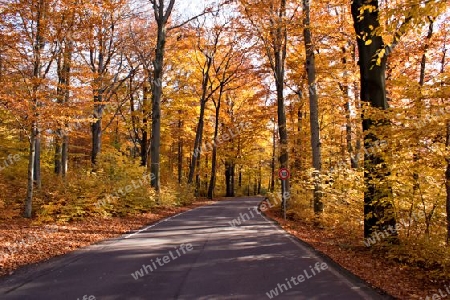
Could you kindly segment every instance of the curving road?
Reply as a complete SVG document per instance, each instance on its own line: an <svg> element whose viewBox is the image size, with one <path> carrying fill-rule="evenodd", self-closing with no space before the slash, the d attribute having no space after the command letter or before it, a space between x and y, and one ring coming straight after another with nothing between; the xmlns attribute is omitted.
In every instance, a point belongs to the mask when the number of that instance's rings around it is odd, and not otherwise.
<svg viewBox="0 0 450 300"><path fill-rule="evenodd" d="M103 300L122 299L138 300L143 299L280 299L335 299L339 300L374 299L390 299L377 293L355 277L346 273L330 261L321 257L259 214L255 208L262 198L236 198L197 208L165 220L134 233L100 243L38 265L23 268L13 275L0 280L0 299L42 300L61 299L99 299Z"/></svg>

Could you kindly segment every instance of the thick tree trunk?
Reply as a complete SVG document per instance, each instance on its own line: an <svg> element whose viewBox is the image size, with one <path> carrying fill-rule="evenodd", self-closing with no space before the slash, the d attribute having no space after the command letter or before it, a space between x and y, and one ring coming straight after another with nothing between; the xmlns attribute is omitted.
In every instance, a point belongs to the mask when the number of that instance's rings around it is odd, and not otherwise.
<svg viewBox="0 0 450 300"><path fill-rule="evenodd" d="M29 154L27 192L25 203L25 217L31 218L32 214L32 207L35 179L39 188L41 184L40 173L40 153L37 158L36 151L36 147L40 147L38 125L39 114L38 110L39 104L39 96L38 96L41 77L42 77L41 70L42 66L41 57L41 51L43 50L45 43L43 35L43 23L45 15L46 4L44 0L39 0L37 8L36 25L36 32L33 49L34 58L33 67L33 77L34 81L32 91L32 103L33 113L29 140L30 144ZM39 170L39 172L36 176L36 169ZM37 167L36 163L39 164Z"/></svg>
<svg viewBox="0 0 450 300"><path fill-rule="evenodd" d="M226 197L233 197L235 196L234 187L234 179L235 167L234 163L230 162L231 161L226 161L225 164L225 170L226 190Z"/></svg>
<svg viewBox="0 0 450 300"><path fill-rule="evenodd" d="M161 134L161 103L162 93L163 67L166 38L166 24L164 23L158 22L158 33L156 51L156 57L154 61L154 79L152 85L152 117L151 148L151 166L150 168L153 179L151 185L159 195L160 191L160 156Z"/></svg>
<svg viewBox="0 0 450 300"><path fill-rule="evenodd" d="M284 24L280 24L277 29L276 37L275 41L277 41L274 46L275 62L275 76L277 95L277 106L278 126L280 142L280 155L279 159L280 167L283 168L289 169L288 137L287 124L284 100L284 88L285 68L285 64L287 52L287 30ZM288 209L288 197L284 196L290 194L290 181L288 177L282 187L282 209L284 208ZM286 0L281 0L279 14L280 22L284 22L283 18L286 16Z"/></svg>
<svg viewBox="0 0 450 300"><path fill-rule="evenodd" d="M374 61L374 57L378 57L380 51L387 51L381 36L374 32L379 26L378 1L368 0L354 0L351 5L352 13L359 52L359 62L361 78L361 100L369 103L372 107L383 110L388 108L386 97L385 77L387 56L382 54L377 65ZM388 171L388 167L379 153L370 153L366 151L364 162L366 190L364 194L364 236L367 238L377 231L384 231L390 226L395 229L396 225L395 216L390 198L390 190L387 181ZM386 120L375 121L363 116L363 130L366 135L364 145L366 149L371 149L379 139L370 131L375 126L385 125L389 122Z"/></svg>
<svg viewBox="0 0 450 300"><path fill-rule="evenodd" d="M159 196L160 190L160 157L161 135L161 103L162 93L163 69L167 30L167 23L172 12L175 0L170 0L166 10L164 6L164 0L149 0L153 5L154 15L157 25L157 38L155 50L155 58L153 64L152 101L152 127L150 152L151 164L150 168L153 180L151 180L151 187L154 188Z"/></svg>
<svg viewBox="0 0 450 300"><path fill-rule="evenodd" d="M308 80L309 91L310 109L311 144L313 157L313 167L315 170L314 207L314 212L317 214L323 212L322 193L320 186L320 174L322 166L320 132L319 119L319 111L317 90L316 83L316 71L314 50L310 28L310 1L306 0L303 0L303 4L304 18L303 22L304 28L304 38L306 54L306 69Z"/></svg>
<svg viewBox="0 0 450 300"><path fill-rule="evenodd" d="M102 93L99 89L98 95L94 96L94 117L96 120L91 126L92 138L92 142L91 163L95 169L97 162L97 158L101 150L102 134L102 120L104 105L99 103L101 103L103 99L101 93Z"/></svg>

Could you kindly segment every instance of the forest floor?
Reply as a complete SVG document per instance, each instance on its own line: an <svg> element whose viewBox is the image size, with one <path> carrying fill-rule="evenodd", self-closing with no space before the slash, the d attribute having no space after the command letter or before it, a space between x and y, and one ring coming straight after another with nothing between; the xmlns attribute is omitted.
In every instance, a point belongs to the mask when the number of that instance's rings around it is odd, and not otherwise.
<svg viewBox="0 0 450 300"><path fill-rule="evenodd" d="M446 291L446 287L450 284L443 282L433 282L427 279L426 271L417 267L411 267L388 259L381 253L374 251L363 245L360 237L354 237L346 232L333 229L329 230L321 229L307 222L284 220L279 213L274 211L265 211L266 216L277 222L286 231L308 244L322 254L326 255L345 269L354 274L368 283L372 286L398 299L444 299L450 296Z"/></svg>

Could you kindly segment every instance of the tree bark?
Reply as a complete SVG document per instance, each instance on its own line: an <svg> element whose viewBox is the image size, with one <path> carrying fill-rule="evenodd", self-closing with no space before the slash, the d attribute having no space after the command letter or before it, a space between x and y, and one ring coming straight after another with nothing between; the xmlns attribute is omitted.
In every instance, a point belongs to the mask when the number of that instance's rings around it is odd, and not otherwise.
<svg viewBox="0 0 450 300"><path fill-rule="evenodd" d="M35 164L34 166L35 160L35 149L36 144L35 142L35 138L37 134L37 123L33 121L30 137L29 151L28 172L27 195L25 203L25 212L24 216L27 218L32 218L32 207L34 187L34 174Z"/></svg>
<svg viewBox="0 0 450 300"><path fill-rule="evenodd" d="M216 171L217 159L217 144L213 143L212 161L211 172L211 176L208 191L208 199L213 199L215 186L217 169ZM214 136L214 140L215 142L218 136L219 125L220 115L221 99L223 90L221 89L217 102L215 106L216 109L215 114L215 121Z"/></svg>
<svg viewBox="0 0 450 300"><path fill-rule="evenodd" d="M275 166L276 158L276 124L274 120L274 124L272 138L272 151L271 170L270 190L272 192L274 192L275 186L275 173L276 173L275 169L276 165Z"/></svg>
<svg viewBox="0 0 450 300"><path fill-rule="evenodd" d="M296 146L295 144L296 149L296 153L294 165L296 170L301 173L302 167L302 148L303 150L302 141L302 137L303 115L303 99L301 93L297 93L298 97L299 97L300 105L297 110L297 131Z"/></svg>
<svg viewBox="0 0 450 300"><path fill-rule="evenodd" d="M27 194L25 202L25 210L24 214L26 218L31 218L32 214L32 207L34 187L34 183L37 182L39 188L41 184L40 172L36 174L36 170L40 171L40 156L37 157L36 150L38 146L40 149L38 122L39 114L38 110L39 104L39 93L40 81L42 78L41 68L42 70L41 53L45 45L45 42L43 34L43 23L45 16L46 5L45 0L39 0L37 8L36 23L36 30L33 48L34 61L33 62L33 77L34 81L32 89L32 103L33 113L31 125L29 141L30 145L29 150L28 175L27 190ZM37 162L39 166L36 165Z"/></svg>
<svg viewBox="0 0 450 300"><path fill-rule="evenodd" d="M41 140L40 131L37 127L36 129L35 142L35 154L34 159L35 157L34 168L34 174L33 172L34 177L34 181L37 189L41 189L42 185L41 174Z"/></svg>
<svg viewBox="0 0 450 300"><path fill-rule="evenodd" d="M182 134L183 122L181 118L182 114L181 110L178 111L180 119L178 121L178 130L179 134L178 139L178 159L177 163L178 183L181 184L182 182L183 176L183 138Z"/></svg>
<svg viewBox="0 0 450 300"><path fill-rule="evenodd" d="M176 0L170 0L166 10L164 6L164 0L149 0L153 5L154 15L157 25L157 40L155 50L155 57L153 64L154 69L153 71L152 94L152 125L151 144L150 148L151 154L151 165L150 169L152 174L151 187L154 188L159 196L160 190L160 158L161 136L161 102L162 94L163 68L166 42L167 30L167 23L172 11L175 1Z"/></svg>
<svg viewBox="0 0 450 300"><path fill-rule="evenodd" d="M274 71L277 94L277 106L278 126L280 142L280 156L279 158L280 168L284 168L289 169L288 137L287 124L284 100L284 88L285 68L285 64L287 52L287 31L286 24L283 24L286 13L286 0L281 0L280 4L279 13L278 15L280 24L279 23L276 29L276 36L273 36L274 61ZM288 198L284 196L290 194L290 180L286 178L284 186L282 185L282 202L281 209L285 208L288 209Z"/></svg>
<svg viewBox="0 0 450 300"><path fill-rule="evenodd" d="M309 91L310 109L311 142L313 162L313 168L315 169L314 200L314 212L318 214L323 212L322 192L320 186L320 174L322 166L320 132L319 119L319 111L317 90L316 81L316 73L314 49L310 27L310 0L303 0L303 4L304 18L303 22L304 28L304 38L306 54L306 69L308 80Z"/></svg>
<svg viewBox="0 0 450 300"><path fill-rule="evenodd" d="M447 245L449 245L450 241L450 158L445 159L447 163L446 174L445 172L446 192L446 203L447 233ZM448 120L446 124L446 149L450 150L450 120Z"/></svg>
<svg viewBox="0 0 450 300"><path fill-rule="evenodd" d="M103 99L101 88L99 88L96 95L94 97L94 118L96 119L91 126L92 138L92 142L91 163L95 169L97 162L97 157L101 150L102 132L102 121L104 106L102 103Z"/></svg>
<svg viewBox="0 0 450 300"><path fill-rule="evenodd" d="M61 57L58 59L57 68L58 78L57 99L59 104L62 105L69 103L70 97L70 89L71 67L73 51L73 42L67 39L63 39L64 47ZM66 176L68 168L68 134L67 129L69 125L67 121L64 121L63 128L58 128L56 133L55 158L55 173L63 177Z"/></svg>
<svg viewBox="0 0 450 300"><path fill-rule="evenodd" d="M149 93L149 87L145 84L143 88L143 97L142 118L142 137L140 143L141 166L146 167L148 164L148 115L150 106L148 97Z"/></svg>
<svg viewBox="0 0 450 300"><path fill-rule="evenodd" d="M379 20L378 1L368 0L354 0L351 5L352 14L359 52L359 61L361 81L361 100L369 103L371 107L386 111L388 107L386 96L385 75L386 71L387 55L379 56L380 51L386 51L386 46L383 41L381 36L376 34L374 30L380 27ZM390 197L390 191L387 180L388 173L388 167L379 153L371 153L367 150L364 158L365 180L366 190L364 194L364 236L368 239L374 232L386 230L390 226L395 229L396 225L396 221L392 203ZM363 114L363 130L366 136L364 144L366 149L371 149L378 140L377 136L369 131L375 127L388 124L388 120L383 120L375 121L370 119ZM378 64L374 63L374 57L379 59Z"/></svg>
<svg viewBox="0 0 450 300"><path fill-rule="evenodd" d="M213 53L207 53L203 51L206 60L203 68L202 89L202 93L200 101L200 113L199 120L197 126L193 152L192 159L190 166L188 180L188 184L192 184L195 173L195 170L202 151L202 144L204 124L204 116L205 112L206 104L208 100L211 95L207 95L210 82L210 72L213 61L213 57L215 53L218 40L219 37L217 35L215 42Z"/></svg>
<svg viewBox="0 0 450 300"><path fill-rule="evenodd" d="M233 197L235 196L234 187L234 178L235 166L232 162L228 161L226 161L225 164L225 170L226 190L226 197Z"/></svg>

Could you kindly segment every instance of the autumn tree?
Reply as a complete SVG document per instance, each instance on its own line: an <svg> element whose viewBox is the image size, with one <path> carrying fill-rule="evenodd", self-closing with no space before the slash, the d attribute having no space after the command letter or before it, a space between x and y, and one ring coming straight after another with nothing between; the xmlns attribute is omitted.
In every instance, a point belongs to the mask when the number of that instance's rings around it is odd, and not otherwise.
<svg viewBox="0 0 450 300"><path fill-rule="evenodd" d="M242 76L247 77L243 71L249 67L249 62L245 63L246 57L244 45L239 45L236 41L239 40L235 34L230 36L225 36L225 44L222 43L219 47L220 52L218 53L221 58L216 57L213 59L212 66L214 72L213 81L217 81L219 88L216 95L212 97L215 109L215 123L213 143L212 157L211 176L208 189L208 198L213 199L216 180L217 164L217 141L219 132L220 116L221 103L223 97L231 97L227 92L241 88L240 86L233 83ZM230 136L229 138L233 139L234 137ZM237 46L241 46L240 50ZM228 137L228 133L224 134Z"/></svg>
<svg viewBox="0 0 450 300"><path fill-rule="evenodd" d="M442 9L442 2L435 6L430 2L423 6L419 3L412 3L412 7L407 11L398 25L390 44L386 44L380 32L380 9L378 1L354 0L351 7L359 54L359 61L361 81L361 100L367 103L372 107L379 110L388 110L388 105L386 94L386 71L387 59L411 24L420 19L420 16L433 16ZM364 198L364 211L365 219L364 234L367 238L378 228L383 229L389 226L395 227L396 222L386 177L389 175L389 168L384 160L378 153L366 153L364 160L366 187ZM374 128L388 125L389 121L384 117L375 119L364 113L363 128L366 137L364 144L366 149L372 148L379 140L374 132Z"/></svg>
<svg viewBox="0 0 450 300"><path fill-rule="evenodd" d="M306 55L306 60L305 64L308 81L308 85L310 104L310 116L311 138L311 142L313 162L315 186L314 191L314 213L320 213L323 211L323 204L321 200L320 181L320 174L322 166L320 132L319 119L319 112L318 97L316 85L316 69L315 62L314 45L312 40L310 16L310 0L303 0L303 12L304 16L303 23L303 32Z"/></svg>
<svg viewBox="0 0 450 300"><path fill-rule="evenodd" d="M287 48L288 34L287 23L292 17L287 16L288 9L286 0L274 0L269 2L259 1L240 1L243 14L250 24L255 32L257 37L261 43L261 49L269 63L275 83L276 89L277 115L280 144L280 149L279 162L281 168L289 168L288 137L288 133L285 108L285 81ZM282 195L286 195L290 194L290 187L289 180L284 180L285 184L282 187ZM295 12L296 8L290 8L290 12ZM287 202L287 199L283 196L283 203ZM268 18L269 22L264 21Z"/></svg>
<svg viewBox="0 0 450 300"><path fill-rule="evenodd" d="M99 154L101 150L103 128L102 123L105 108L108 102L110 102L115 93L129 77L132 72L125 63L125 59L120 53L123 41L119 36L119 30L128 14L125 0L119 1L104 1L98 5L88 5L84 14L82 25L85 29L84 33L88 36L85 42L86 51L81 51L80 54L91 72L94 108L93 116L95 120L92 124L91 128L92 132L92 141L91 162L95 166Z"/></svg>

